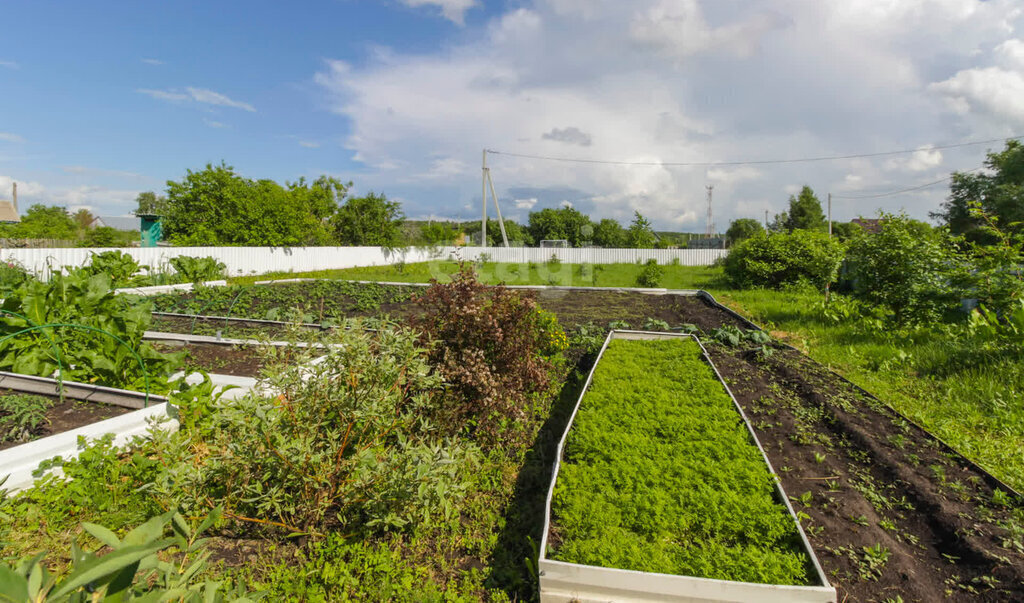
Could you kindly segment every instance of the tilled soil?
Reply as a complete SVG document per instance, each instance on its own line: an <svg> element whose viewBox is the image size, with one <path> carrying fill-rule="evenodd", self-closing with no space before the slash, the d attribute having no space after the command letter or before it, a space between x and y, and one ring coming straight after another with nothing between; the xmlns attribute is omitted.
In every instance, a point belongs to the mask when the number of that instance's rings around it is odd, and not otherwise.
<svg viewBox="0 0 1024 603"><path fill-rule="evenodd" d="M160 351L170 352L187 351L185 370L197 370L201 369L207 372L237 376L258 377L265 363L264 354L254 346L232 346L219 344L197 343L190 343L183 345L176 345L161 342L153 345Z"/></svg>
<svg viewBox="0 0 1024 603"><path fill-rule="evenodd" d="M60 402L58 398L43 396L51 399L55 404L46 411L46 420L33 432L31 440L38 439L71 430L103 420L131 412L134 409L94 402L70 400ZM25 442L0 442L0 450L19 445ZM6 390L0 392L0 396L22 393Z"/></svg>
<svg viewBox="0 0 1024 603"><path fill-rule="evenodd" d="M969 466L964 459L884 406L798 352L780 348L767 358L755 350L743 351L710 344L708 352L748 416L793 505L829 579L837 587L840 601L909 601L971 600L1024 601L1024 551L1021 547L1021 514L1015 519L1011 505L1020 503L996 493L987 476Z"/></svg>

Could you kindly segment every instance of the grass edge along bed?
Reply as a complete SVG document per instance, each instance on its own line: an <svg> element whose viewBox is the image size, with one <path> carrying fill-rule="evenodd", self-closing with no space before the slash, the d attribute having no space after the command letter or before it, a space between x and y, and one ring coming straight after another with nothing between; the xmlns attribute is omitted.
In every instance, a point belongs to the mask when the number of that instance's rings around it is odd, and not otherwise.
<svg viewBox="0 0 1024 603"><path fill-rule="evenodd" d="M836 591L828 582L784 493L742 410L697 339L689 335L631 331L612 331L608 336L592 369L560 442L545 512L545 521L538 564L542 601L595 601L613 599L680 601L741 601L746 600L835 602ZM745 426L744 440L757 449L755 456L761 461L773 484L773 501L792 522L799 539L799 551L809 559L813 568L808 570L806 575L809 585L786 585L745 582L588 565L550 558L548 552L557 485L566 445L578 416L609 346L613 340L692 341L698 354L697 359L711 369L710 379L723 389L733 407L728 411L737 413L736 422Z"/></svg>

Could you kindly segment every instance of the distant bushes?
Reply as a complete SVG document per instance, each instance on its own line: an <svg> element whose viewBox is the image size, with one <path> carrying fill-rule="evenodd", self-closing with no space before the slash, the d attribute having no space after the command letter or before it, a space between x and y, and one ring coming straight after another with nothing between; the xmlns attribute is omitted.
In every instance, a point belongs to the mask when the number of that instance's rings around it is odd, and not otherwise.
<svg viewBox="0 0 1024 603"><path fill-rule="evenodd" d="M822 287L835 279L844 254L844 245L824 233L795 229L792 233L758 234L736 245L725 259L724 264L725 275L734 287L781 287L807 285Z"/></svg>

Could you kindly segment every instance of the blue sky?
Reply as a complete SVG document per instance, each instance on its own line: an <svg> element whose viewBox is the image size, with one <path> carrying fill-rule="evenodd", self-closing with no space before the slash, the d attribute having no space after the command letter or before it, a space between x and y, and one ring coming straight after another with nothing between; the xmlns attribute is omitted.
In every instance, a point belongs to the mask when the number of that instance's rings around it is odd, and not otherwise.
<svg viewBox="0 0 1024 603"><path fill-rule="evenodd" d="M283 181L329 173L400 200L411 217L476 217L480 198L479 161L482 147L538 155L631 161L726 161L873 152L1024 134L1024 47L1021 8L1010 0L815 0L516 0L338 0L331 2L20 2L0 6L0 196L7 197L11 178L19 182L23 208L33 202L89 208L100 215L125 215L139 190L157 190L189 169L224 160L247 176ZM638 208L663 228L704 230L704 184L715 184L717 222L783 210L787 195L806 182L823 194L855 196L907 187L980 165L986 146L941 151L923 148L904 156L793 166L743 166L687 169L566 164L495 156L490 160L505 214L524 220L529 210L568 202L596 215L626 219ZM880 200L836 202L837 219L902 208L921 218L945 196L942 186Z"/></svg>

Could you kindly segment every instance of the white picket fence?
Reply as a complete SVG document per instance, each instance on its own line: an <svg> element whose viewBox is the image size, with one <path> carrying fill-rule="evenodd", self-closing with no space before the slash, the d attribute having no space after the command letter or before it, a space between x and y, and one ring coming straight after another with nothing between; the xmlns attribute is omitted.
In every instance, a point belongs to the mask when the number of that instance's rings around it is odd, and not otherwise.
<svg viewBox="0 0 1024 603"><path fill-rule="evenodd" d="M676 263L688 266L705 266L726 255L726 250L704 249L687 249L683 250L572 248L561 249L543 248L498 248L464 247L414 248L392 251L377 247L160 247L156 248L120 248L143 265L162 271L173 271L167 262L175 256L213 257L225 264L230 275L249 275L273 272L301 272L367 266L449 260L455 258L478 261L484 253L487 261L522 264L548 262L554 255L560 262L571 264L626 263L644 262L653 259L662 264ZM0 261L14 261L43 278L65 266L78 267L89 263L93 254L110 250L102 248L49 248L37 249L19 248L15 249L0 249Z"/></svg>

